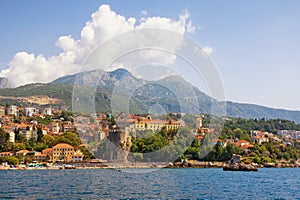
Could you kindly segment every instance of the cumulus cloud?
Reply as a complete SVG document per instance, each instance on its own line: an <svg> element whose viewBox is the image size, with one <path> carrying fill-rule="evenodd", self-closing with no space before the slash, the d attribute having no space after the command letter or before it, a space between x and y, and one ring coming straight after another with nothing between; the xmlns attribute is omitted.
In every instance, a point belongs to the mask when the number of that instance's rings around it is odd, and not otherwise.
<svg viewBox="0 0 300 200"><path fill-rule="evenodd" d="M143 15L147 15L149 13L145 10L142 10L141 13Z"/></svg>
<svg viewBox="0 0 300 200"><path fill-rule="evenodd" d="M25 52L17 52L9 64L7 69L1 71L0 76L6 77L16 86L37 82L48 82L65 75L76 73L81 69L82 71L81 64L94 48L104 41L121 33L146 28L156 28L172 30L182 34L195 32L195 28L189 18L189 13L186 9L182 14L180 14L177 20L169 18L155 16L146 18L147 12L142 11L143 17L139 19L130 17L128 18L118 14L112 10L109 5L101 5L98 10L91 15L91 19L87 21L85 25L82 29L78 40L74 39L71 35L63 36L59 37L55 45L62 49L62 53L48 57L44 57L43 55L36 55ZM121 66L122 65L134 64L134 60L138 57L157 59L164 64L172 63L176 57L176 56L153 51L144 52L140 51L138 56L129 56L130 59L119 60ZM173 41L161 41L164 42L170 42L170 45L173 45L175 50L180 45L180 41L175 42ZM205 51L209 54L213 51L208 47L204 47Z"/></svg>

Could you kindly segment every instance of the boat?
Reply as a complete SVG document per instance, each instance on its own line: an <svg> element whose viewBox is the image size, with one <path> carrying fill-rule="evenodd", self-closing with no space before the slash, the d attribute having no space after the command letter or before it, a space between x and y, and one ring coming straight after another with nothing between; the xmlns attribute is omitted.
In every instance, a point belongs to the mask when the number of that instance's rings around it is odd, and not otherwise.
<svg viewBox="0 0 300 200"><path fill-rule="evenodd" d="M64 169L76 169L76 167L72 165L64 165L64 167L63 165Z"/></svg>

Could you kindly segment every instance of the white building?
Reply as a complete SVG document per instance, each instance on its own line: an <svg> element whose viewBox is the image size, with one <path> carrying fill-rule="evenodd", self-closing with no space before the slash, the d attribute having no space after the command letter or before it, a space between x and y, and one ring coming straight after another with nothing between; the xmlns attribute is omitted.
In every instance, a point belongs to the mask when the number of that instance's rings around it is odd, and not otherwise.
<svg viewBox="0 0 300 200"><path fill-rule="evenodd" d="M10 106L6 108L7 115L11 115L18 116L19 115L19 111L17 106L13 105Z"/></svg>
<svg viewBox="0 0 300 200"><path fill-rule="evenodd" d="M14 143L15 143L15 135L14 131L10 131L9 134L9 142Z"/></svg>
<svg viewBox="0 0 300 200"><path fill-rule="evenodd" d="M52 115L52 108L46 108L43 110L43 114L46 115Z"/></svg>
<svg viewBox="0 0 300 200"><path fill-rule="evenodd" d="M33 107L25 107L23 111L23 112L26 117L31 117L35 115L36 114L38 114L38 109L37 109Z"/></svg>

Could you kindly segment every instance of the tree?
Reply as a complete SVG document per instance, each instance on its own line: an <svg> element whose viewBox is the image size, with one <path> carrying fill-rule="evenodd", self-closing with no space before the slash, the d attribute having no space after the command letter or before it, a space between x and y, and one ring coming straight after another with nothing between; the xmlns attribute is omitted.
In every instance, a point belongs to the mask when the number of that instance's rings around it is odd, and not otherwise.
<svg viewBox="0 0 300 200"><path fill-rule="evenodd" d="M42 141L43 143L47 145L47 146L51 148L52 147L58 143L57 139L53 136L48 134L44 136L43 135Z"/></svg>
<svg viewBox="0 0 300 200"><path fill-rule="evenodd" d="M0 150L2 151L7 149L7 143L9 138L9 134L8 133L3 130L5 129L0 128Z"/></svg>
<svg viewBox="0 0 300 200"><path fill-rule="evenodd" d="M27 143L27 140L25 135L19 133L19 130L15 130L15 141L21 143Z"/></svg>
<svg viewBox="0 0 300 200"><path fill-rule="evenodd" d="M67 132L65 133L61 135L60 135L58 139L59 143L67 143L75 147L79 146L81 143L81 141L77 134L72 132Z"/></svg>
<svg viewBox="0 0 300 200"><path fill-rule="evenodd" d="M80 149L81 152L83 153L84 157L85 160L89 160L95 158L93 154L89 151L88 150L87 148L81 146Z"/></svg>
<svg viewBox="0 0 300 200"><path fill-rule="evenodd" d="M134 160L137 162L138 161L143 161L143 154L141 153L133 153Z"/></svg>
<svg viewBox="0 0 300 200"><path fill-rule="evenodd" d="M14 151L17 152L21 150L25 150L26 148L26 144L22 143L15 143L14 146Z"/></svg>
<svg viewBox="0 0 300 200"><path fill-rule="evenodd" d="M43 132L41 128L39 127L37 130L37 142L42 142L43 134Z"/></svg>
<svg viewBox="0 0 300 200"><path fill-rule="evenodd" d="M35 143L33 147L33 149L39 152L40 152L48 147L46 144L42 143Z"/></svg>
<svg viewBox="0 0 300 200"><path fill-rule="evenodd" d="M290 158L290 154L288 152L284 152L286 153L283 153L283 158L288 161Z"/></svg>
<svg viewBox="0 0 300 200"><path fill-rule="evenodd" d="M10 157L5 158L5 160L8 164L13 165L18 165L19 161L19 159L14 156L10 156Z"/></svg>

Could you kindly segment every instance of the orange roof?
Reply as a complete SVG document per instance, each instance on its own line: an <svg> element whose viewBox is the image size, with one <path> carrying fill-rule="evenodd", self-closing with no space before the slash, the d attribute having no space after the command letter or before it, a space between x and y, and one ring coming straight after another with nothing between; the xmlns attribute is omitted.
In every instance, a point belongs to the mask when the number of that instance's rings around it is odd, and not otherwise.
<svg viewBox="0 0 300 200"><path fill-rule="evenodd" d="M223 140L218 139L220 138L215 138L215 139L210 140L210 142L226 142Z"/></svg>
<svg viewBox="0 0 300 200"><path fill-rule="evenodd" d="M1 152L0 154L5 155L12 155L14 153L10 152Z"/></svg>
<svg viewBox="0 0 300 200"><path fill-rule="evenodd" d="M66 143L61 143L56 145L52 148L54 149L55 147L56 149L59 148L74 148L74 147Z"/></svg>
<svg viewBox="0 0 300 200"><path fill-rule="evenodd" d="M28 128L26 127L30 125L25 124L20 124L19 123L18 128Z"/></svg>
<svg viewBox="0 0 300 200"><path fill-rule="evenodd" d="M51 148L47 148L43 150L42 153L52 152L54 150Z"/></svg>
<svg viewBox="0 0 300 200"><path fill-rule="evenodd" d="M247 145L244 145L240 148L245 149L251 148L255 147L251 144Z"/></svg>
<svg viewBox="0 0 300 200"><path fill-rule="evenodd" d="M250 143L248 141L244 140L240 140L237 142L242 143Z"/></svg>
<svg viewBox="0 0 300 200"><path fill-rule="evenodd" d="M200 135L196 135L196 138L200 140L204 138L204 137Z"/></svg>
<svg viewBox="0 0 300 200"><path fill-rule="evenodd" d="M27 153L30 151L26 150L21 150L15 153L19 154L24 153L22 154Z"/></svg>

